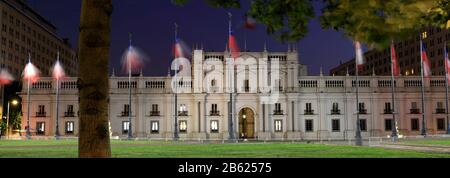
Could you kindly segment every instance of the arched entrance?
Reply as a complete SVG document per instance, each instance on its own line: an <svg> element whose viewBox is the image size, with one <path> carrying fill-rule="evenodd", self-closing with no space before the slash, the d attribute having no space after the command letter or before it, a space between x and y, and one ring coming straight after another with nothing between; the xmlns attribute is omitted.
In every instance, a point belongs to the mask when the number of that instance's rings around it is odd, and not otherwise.
<svg viewBox="0 0 450 178"><path fill-rule="evenodd" d="M254 138L254 112L249 108L243 108L239 113L239 138Z"/></svg>

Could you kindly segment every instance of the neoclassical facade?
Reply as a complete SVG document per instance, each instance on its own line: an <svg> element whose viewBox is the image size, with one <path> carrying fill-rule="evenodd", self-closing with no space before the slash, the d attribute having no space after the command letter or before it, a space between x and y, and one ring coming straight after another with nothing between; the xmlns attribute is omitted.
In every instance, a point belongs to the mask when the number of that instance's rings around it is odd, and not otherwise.
<svg viewBox="0 0 450 178"><path fill-rule="evenodd" d="M227 59L229 52L208 52L201 50L194 50L192 60L188 65L182 59L183 70L176 77L172 75L156 77L135 76L128 84L128 77L119 77L112 74L110 80L109 118L112 136L127 137L129 129L128 117L131 113L132 135L139 138L172 139L176 130L181 139L228 139L230 129L237 138L258 139L300 139L307 140L330 139L354 139L355 133L357 111L360 114L362 137L384 137L391 134L393 121L392 116L391 87L390 76L359 76L359 109L356 108L356 84L354 76L308 76L306 66L299 63L298 54L294 48L285 52L242 52L240 58L233 60ZM396 79L396 96L395 101L397 128L401 135L419 135L422 127L422 112L425 112L427 134L446 134L447 125L445 105L445 81L443 76L433 76L425 81L425 111L421 107L421 78L416 76L401 76ZM33 135L50 136L54 135L56 118L55 83L51 78L43 78L32 86L30 100L30 127ZM76 78L69 78L61 83L59 107L59 133L64 136L78 136L78 92ZM23 103L23 130L27 124L26 87L21 94ZM128 106L129 86L132 92L132 105ZM175 91L177 94L177 106L175 106ZM230 90L233 98L230 106ZM177 127L175 127L175 115L177 115Z"/></svg>

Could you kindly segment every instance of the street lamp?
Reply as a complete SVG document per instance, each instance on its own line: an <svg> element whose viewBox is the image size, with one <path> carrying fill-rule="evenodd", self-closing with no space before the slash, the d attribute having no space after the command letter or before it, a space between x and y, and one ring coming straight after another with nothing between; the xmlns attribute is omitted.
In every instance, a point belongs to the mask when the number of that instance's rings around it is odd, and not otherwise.
<svg viewBox="0 0 450 178"><path fill-rule="evenodd" d="M7 107L7 115L6 120L7 118L6 125L6 135L8 140L9 138L9 119L10 115L9 117L10 113L9 115L10 108L10 104L12 104L14 106L18 105L19 101L18 103L18 100L15 99L9 102L8 100Z"/></svg>

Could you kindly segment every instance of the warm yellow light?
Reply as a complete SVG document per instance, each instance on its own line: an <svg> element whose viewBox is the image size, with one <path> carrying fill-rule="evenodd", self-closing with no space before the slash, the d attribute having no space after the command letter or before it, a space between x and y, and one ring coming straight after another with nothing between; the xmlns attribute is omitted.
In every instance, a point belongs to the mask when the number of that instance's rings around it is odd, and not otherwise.
<svg viewBox="0 0 450 178"><path fill-rule="evenodd" d="M11 103L13 105L17 105L19 103L18 100L12 100Z"/></svg>

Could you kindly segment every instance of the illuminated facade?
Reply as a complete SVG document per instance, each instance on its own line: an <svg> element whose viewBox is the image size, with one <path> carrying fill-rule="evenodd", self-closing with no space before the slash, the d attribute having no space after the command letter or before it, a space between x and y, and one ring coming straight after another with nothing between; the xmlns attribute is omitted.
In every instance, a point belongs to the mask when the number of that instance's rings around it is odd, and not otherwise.
<svg viewBox="0 0 450 178"><path fill-rule="evenodd" d="M179 77L180 82L173 82L174 76L149 77L141 76L133 77L130 86L127 77L118 77L113 74L110 78L109 114L112 136L127 137L129 123L128 118L130 112L132 117L132 133L135 138L170 139L174 136L175 124L175 114L178 114L177 131L181 139L225 139L229 138L230 118L230 89L234 89L232 127L237 138L254 139L302 139L306 140L329 139L353 139L355 134L356 118L355 87L354 76L308 76L306 66L299 64L298 53L294 48L285 52L242 52L241 56L246 62L238 66L233 75L226 75L230 65L226 65L229 52L208 52L201 50L194 50L192 64L186 74ZM392 125L391 84L389 76L372 76L360 76L360 109L361 128L363 137L383 137L391 134ZM420 135L422 114L420 89L421 79L415 76L403 76L396 79L396 101L398 129L401 135ZM31 100L31 131L33 135L52 136L55 131L55 82L50 78L44 78L33 85ZM428 134L442 134L446 132L445 96L444 77L434 76L425 82L425 112ZM61 136L77 136L79 132L78 127L78 94L76 78L70 78L62 83L60 101L59 122ZM177 112L175 112L173 84L179 83L178 89ZM132 87L132 106L128 105L128 88ZM27 109L24 103L22 110L25 111L22 125L25 130ZM26 104L26 89L21 95ZM234 87L229 87L230 81L235 81ZM236 80L229 80L230 76L236 76ZM259 85L266 82L271 85Z"/></svg>

